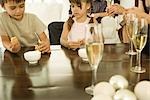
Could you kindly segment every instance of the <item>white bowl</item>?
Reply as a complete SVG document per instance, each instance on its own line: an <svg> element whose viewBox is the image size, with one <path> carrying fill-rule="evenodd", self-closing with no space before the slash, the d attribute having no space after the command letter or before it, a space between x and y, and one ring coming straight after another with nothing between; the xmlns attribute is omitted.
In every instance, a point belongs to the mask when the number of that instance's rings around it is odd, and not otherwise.
<svg viewBox="0 0 150 100"><path fill-rule="evenodd" d="M78 51L78 55L83 59L81 60L88 61L86 50L85 48L80 48Z"/></svg>
<svg viewBox="0 0 150 100"><path fill-rule="evenodd" d="M24 57L26 61L27 61L31 64L35 64L39 62L38 61L41 57L41 52L37 50L33 51L28 51L24 53Z"/></svg>

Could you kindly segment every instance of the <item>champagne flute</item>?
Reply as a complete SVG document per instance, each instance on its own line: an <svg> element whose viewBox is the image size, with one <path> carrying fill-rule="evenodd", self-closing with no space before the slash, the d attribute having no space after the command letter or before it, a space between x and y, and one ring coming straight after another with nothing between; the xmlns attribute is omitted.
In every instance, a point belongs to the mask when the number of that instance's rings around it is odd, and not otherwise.
<svg viewBox="0 0 150 100"><path fill-rule="evenodd" d="M92 23L90 23L86 25L86 34L85 43L86 51L89 63L91 67L92 73L92 79L91 86L85 88L86 93L91 94L89 95L93 95L93 89L96 82L97 71L99 64L100 60L101 61L103 53L104 46L103 41L103 37L101 32L99 32L98 28L98 24Z"/></svg>
<svg viewBox="0 0 150 100"><path fill-rule="evenodd" d="M130 45L128 53L127 51L126 54L131 55L136 55L137 54L133 49L133 44L132 40L133 36L132 38L134 32L138 31L136 30L138 29L134 27L136 15L132 13L128 13L126 16L126 24L125 28L126 26L126 31L128 36L130 40Z"/></svg>
<svg viewBox="0 0 150 100"><path fill-rule="evenodd" d="M147 19L141 18L140 19L136 18L136 19L135 23L136 21L135 27L139 28L138 29L137 32L134 32L132 40L134 45L137 52L137 65L136 66L131 68L131 71L137 73L142 73L146 72L146 69L144 68L142 68L141 63L141 52L143 49L146 43L147 39L148 25L147 21L145 20Z"/></svg>

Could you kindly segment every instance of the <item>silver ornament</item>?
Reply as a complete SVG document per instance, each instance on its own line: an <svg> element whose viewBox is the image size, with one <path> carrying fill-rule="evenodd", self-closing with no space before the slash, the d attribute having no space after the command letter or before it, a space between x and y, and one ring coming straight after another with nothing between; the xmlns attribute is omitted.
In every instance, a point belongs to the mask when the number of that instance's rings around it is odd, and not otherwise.
<svg viewBox="0 0 150 100"><path fill-rule="evenodd" d="M112 97L115 93L115 90L111 84L107 82L99 82L99 83L95 85L93 92L94 97L95 96L101 94L108 95Z"/></svg>
<svg viewBox="0 0 150 100"><path fill-rule="evenodd" d="M123 89L128 87L128 82L126 78L120 75L115 75L111 77L109 81L109 82L116 90L119 89Z"/></svg>
<svg viewBox="0 0 150 100"><path fill-rule="evenodd" d="M100 94L95 96L90 100L113 100L112 97L111 97L108 95L102 94Z"/></svg>
<svg viewBox="0 0 150 100"><path fill-rule="evenodd" d="M139 100L150 100L150 81L142 81L138 83L137 83L134 89L135 94Z"/></svg>
<svg viewBox="0 0 150 100"><path fill-rule="evenodd" d="M118 90L115 94L113 98L113 100L137 100L135 94L127 89L122 89Z"/></svg>

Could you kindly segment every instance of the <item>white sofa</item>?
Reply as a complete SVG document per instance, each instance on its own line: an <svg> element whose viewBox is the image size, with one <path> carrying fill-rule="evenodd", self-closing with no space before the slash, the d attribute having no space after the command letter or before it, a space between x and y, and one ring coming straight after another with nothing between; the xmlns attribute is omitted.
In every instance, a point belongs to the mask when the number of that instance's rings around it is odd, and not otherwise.
<svg viewBox="0 0 150 100"><path fill-rule="evenodd" d="M52 22L55 21L63 21L67 20L68 16L69 5L69 1L67 0L26 0L26 7L25 11L28 12L36 14L45 24L46 25L47 25Z"/></svg>

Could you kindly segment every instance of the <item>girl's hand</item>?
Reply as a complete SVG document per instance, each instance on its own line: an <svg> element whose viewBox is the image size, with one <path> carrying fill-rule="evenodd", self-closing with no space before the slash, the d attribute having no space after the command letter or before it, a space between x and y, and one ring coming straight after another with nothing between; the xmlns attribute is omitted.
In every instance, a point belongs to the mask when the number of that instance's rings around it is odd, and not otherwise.
<svg viewBox="0 0 150 100"><path fill-rule="evenodd" d="M85 45L85 39L79 39L78 42L80 42L80 46L83 45Z"/></svg>
<svg viewBox="0 0 150 100"><path fill-rule="evenodd" d="M35 47L35 49L40 51L42 53L50 53L51 52L50 48L50 44L49 41L41 41L38 46L37 44Z"/></svg>
<svg viewBox="0 0 150 100"><path fill-rule="evenodd" d="M21 46L17 38L16 37L12 37L10 43L10 48L12 52L17 53L21 48Z"/></svg>
<svg viewBox="0 0 150 100"><path fill-rule="evenodd" d="M69 47L67 48L74 49L81 48L79 47L83 44L82 41L76 41L78 42L71 41L67 43L69 44L68 45Z"/></svg>

